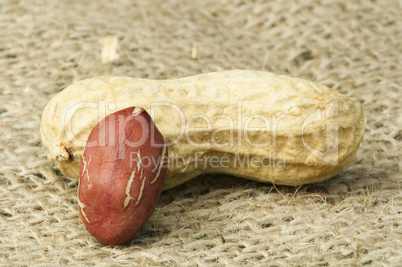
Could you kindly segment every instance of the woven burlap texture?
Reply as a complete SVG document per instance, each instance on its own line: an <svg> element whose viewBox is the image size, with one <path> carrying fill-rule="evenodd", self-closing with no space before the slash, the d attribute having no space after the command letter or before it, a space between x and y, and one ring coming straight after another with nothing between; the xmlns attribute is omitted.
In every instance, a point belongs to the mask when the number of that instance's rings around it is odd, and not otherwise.
<svg viewBox="0 0 402 267"><path fill-rule="evenodd" d="M399 0L345 1L326 0L272 1L155 1L56 1L48 0L28 1L1 0L0 8L0 264L49 266L60 265L117 266L122 265L203 266L241 265L254 266L352 265L395 266L402 263L402 194L401 189L402 125L401 107L402 89L402 4ZM322 83L363 103L367 118L365 137L353 164L335 177L323 183L298 187L275 186L222 175L205 175L163 193L154 214L132 243L124 246L108 247L97 242L86 230L80 218L77 200L77 181L66 178L47 160L45 150L41 143L39 131L41 114L51 97L73 82L88 77L118 75L158 79L173 78L226 69L257 69L295 76ZM118 59L102 64L102 39L110 35L118 38Z"/></svg>

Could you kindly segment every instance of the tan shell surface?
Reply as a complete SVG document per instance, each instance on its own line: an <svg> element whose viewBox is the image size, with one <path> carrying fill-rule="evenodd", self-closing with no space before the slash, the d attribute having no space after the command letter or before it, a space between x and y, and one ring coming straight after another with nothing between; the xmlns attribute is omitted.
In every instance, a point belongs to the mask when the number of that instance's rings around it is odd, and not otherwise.
<svg viewBox="0 0 402 267"><path fill-rule="evenodd" d="M165 183L165 189L178 185L204 172L226 173L258 181L289 185L296 185L321 181L338 173L352 161L363 136L366 120L362 107L358 101L347 97L319 84L296 78L260 71L236 70L202 74L184 78L168 80L152 80L124 77L106 77L92 78L74 83L55 96L48 104L43 112L41 129L42 141L48 152L48 159L57 165L67 177L78 178L80 161L85 143L92 128L104 117L118 110L131 106L140 106L148 111L169 146L169 166ZM328 148L328 140L332 137L337 140L337 153L324 153ZM264 159L266 163L262 168L249 163L253 158ZM230 163L212 164L211 159L224 159ZM311 152L316 151L320 156Z"/></svg>

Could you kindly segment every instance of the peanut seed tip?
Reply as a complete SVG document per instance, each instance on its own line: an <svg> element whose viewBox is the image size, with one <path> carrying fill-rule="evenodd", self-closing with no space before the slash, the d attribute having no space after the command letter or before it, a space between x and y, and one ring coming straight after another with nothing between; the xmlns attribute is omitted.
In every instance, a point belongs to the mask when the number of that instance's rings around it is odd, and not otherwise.
<svg viewBox="0 0 402 267"><path fill-rule="evenodd" d="M145 110L141 107L135 107L132 113L133 116L136 116L143 112Z"/></svg>

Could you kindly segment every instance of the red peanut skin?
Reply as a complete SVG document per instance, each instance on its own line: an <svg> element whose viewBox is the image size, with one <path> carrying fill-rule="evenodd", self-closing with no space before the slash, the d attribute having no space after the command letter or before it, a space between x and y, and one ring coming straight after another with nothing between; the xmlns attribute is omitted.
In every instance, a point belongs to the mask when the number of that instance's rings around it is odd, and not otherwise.
<svg viewBox="0 0 402 267"><path fill-rule="evenodd" d="M133 239L147 221L155 209L161 193L165 178L167 167L167 149L164 145L163 137L146 111L133 115L134 107L130 107L110 115L101 121L90 133L81 162L78 197L80 208L81 218L87 229L97 240L106 245L115 245L124 244ZM139 150L142 161L140 168L137 167ZM134 143L142 138L144 142ZM152 161L144 162L147 157Z"/></svg>

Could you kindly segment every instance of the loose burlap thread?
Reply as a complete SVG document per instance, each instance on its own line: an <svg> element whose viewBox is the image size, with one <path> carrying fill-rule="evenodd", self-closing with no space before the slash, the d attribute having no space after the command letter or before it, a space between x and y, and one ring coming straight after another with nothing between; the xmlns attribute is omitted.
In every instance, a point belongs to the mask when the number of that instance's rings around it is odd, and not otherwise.
<svg viewBox="0 0 402 267"><path fill-rule="evenodd" d="M7 265L84 265L93 266L156 265L169 266L236 265L259 266L349 265L396 266L402 262L402 195L401 191L402 119L401 114L402 74L402 6L399 0L379 1L317 1L313 0L287 1L129 1L25 1L3 0L0 7L0 263ZM226 69L256 69L297 76L322 83L362 102L368 118L365 136L354 163L338 175L322 183L297 187L275 186L222 175L205 175L163 193L154 214L135 239L128 245L112 247L103 246L88 233L80 219L76 196L78 182L62 175L47 159L39 134L40 119L43 109L52 96L73 82L84 78L106 75L119 75L158 79L179 77ZM112 62L102 64L102 44L98 41L108 36L117 36L118 46Z"/></svg>

